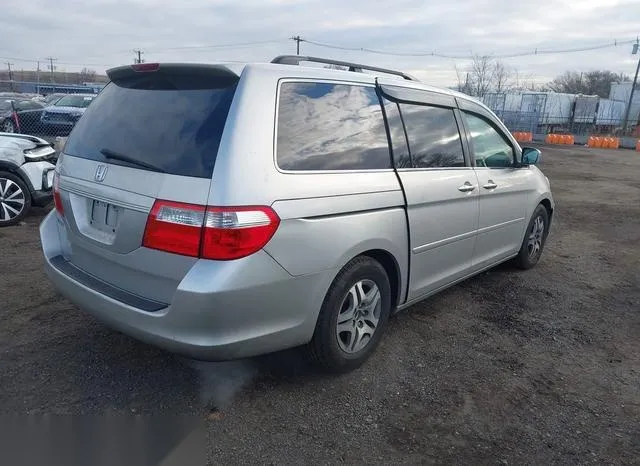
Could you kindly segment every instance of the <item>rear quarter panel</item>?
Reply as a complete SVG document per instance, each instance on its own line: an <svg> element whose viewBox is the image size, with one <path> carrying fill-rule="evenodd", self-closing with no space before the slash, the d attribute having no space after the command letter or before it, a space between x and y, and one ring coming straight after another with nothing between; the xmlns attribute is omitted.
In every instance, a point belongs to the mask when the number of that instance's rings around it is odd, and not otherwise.
<svg viewBox="0 0 640 466"><path fill-rule="evenodd" d="M209 205L271 205L281 218L281 225L265 249L290 274L296 276L320 273L333 276L352 258L370 249L381 249L393 255L399 267L401 276L400 290L404 290L408 272L408 244L404 197L395 172L391 170L336 172L317 172L293 173L280 171L275 164L275 147L278 84L281 79L291 78L310 79L309 68L296 66L270 67L248 65L244 70L231 107L220 146L208 199ZM362 85L373 84L374 80L371 76L362 76L360 83L346 80L352 73L338 74L329 80Z"/></svg>

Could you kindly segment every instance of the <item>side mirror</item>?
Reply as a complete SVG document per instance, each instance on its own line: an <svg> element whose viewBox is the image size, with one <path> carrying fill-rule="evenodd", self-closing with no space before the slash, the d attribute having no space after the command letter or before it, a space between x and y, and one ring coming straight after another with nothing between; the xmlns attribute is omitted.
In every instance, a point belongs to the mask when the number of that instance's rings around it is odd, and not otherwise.
<svg viewBox="0 0 640 466"><path fill-rule="evenodd" d="M539 149L531 147L522 147L522 165L526 166L529 165L534 165L540 162L542 157L542 153Z"/></svg>

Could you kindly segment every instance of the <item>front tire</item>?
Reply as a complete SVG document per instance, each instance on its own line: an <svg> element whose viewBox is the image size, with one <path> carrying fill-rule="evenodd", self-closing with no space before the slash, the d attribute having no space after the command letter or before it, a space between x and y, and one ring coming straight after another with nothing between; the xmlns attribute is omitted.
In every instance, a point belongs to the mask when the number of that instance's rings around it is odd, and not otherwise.
<svg viewBox="0 0 640 466"><path fill-rule="evenodd" d="M13 121L9 118L8 118L3 121L1 126L0 127L2 131L2 132L9 133L15 133L15 125Z"/></svg>
<svg viewBox="0 0 640 466"><path fill-rule="evenodd" d="M549 227L549 214L546 208L540 204L534 211L529 223L518 255L515 259L515 265L522 269L529 269L535 266L538 262L542 254L548 233Z"/></svg>
<svg viewBox="0 0 640 466"><path fill-rule="evenodd" d="M340 272L334 280L325 298L319 316L312 341L308 345L309 353L316 364L322 369L339 373L355 369L365 362L378 345L386 326L391 308L391 289L388 276L380 263L367 256L360 256L349 262Z"/></svg>
<svg viewBox="0 0 640 466"><path fill-rule="evenodd" d="M31 197L28 188L21 178L9 172L0 171L0 227L13 225L21 221L27 214L31 207Z"/></svg>

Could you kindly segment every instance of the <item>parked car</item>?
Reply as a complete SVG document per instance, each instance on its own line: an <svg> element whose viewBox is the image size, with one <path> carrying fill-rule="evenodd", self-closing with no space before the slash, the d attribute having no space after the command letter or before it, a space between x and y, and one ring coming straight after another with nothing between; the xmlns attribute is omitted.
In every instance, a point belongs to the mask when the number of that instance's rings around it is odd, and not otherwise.
<svg viewBox="0 0 640 466"><path fill-rule="evenodd" d="M61 93L51 93L53 94L49 94L43 98L46 105L53 105L59 100L63 97L67 96L69 94Z"/></svg>
<svg viewBox="0 0 640 466"><path fill-rule="evenodd" d="M32 206L45 206L52 201L52 187L56 157L56 153L51 144L44 140L33 136L18 134L0 133L0 227L12 225L20 221L29 211Z"/></svg>
<svg viewBox="0 0 640 466"><path fill-rule="evenodd" d="M39 128L41 116L44 109L44 105L36 101L24 99L16 99L0 100L0 131L7 133L13 133L18 132L26 134L39 133Z"/></svg>
<svg viewBox="0 0 640 466"><path fill-rule="evenodd" d="M338 371L353 369L367 359L379 343L390 315L458 282L509 259L525 270L539 262L553 216L554 204L548 180L535 165L542 155L535 147L522 148L487 106L463 94L427 86L400 72L309 57L286 56L267 64L228 65L150 64L124 66L108 70L110 80L71 133L58 162L54 184L55 209L41 222L40 233L47 274L60 292L79 307L122 332L152 344L196 358L214 360L242 358L303 345L321 366ZM354 72L299 65L301 60L347 66Z"/></svg>
<svg viewBox="0 0 640 466"><path fill-rule="evenodd" d="M42 114L40 122L44 132L52 135L67 136L71 131L86 109L96 96L93 94L68 94L56 101L53 105L46 107Z"/></svg>

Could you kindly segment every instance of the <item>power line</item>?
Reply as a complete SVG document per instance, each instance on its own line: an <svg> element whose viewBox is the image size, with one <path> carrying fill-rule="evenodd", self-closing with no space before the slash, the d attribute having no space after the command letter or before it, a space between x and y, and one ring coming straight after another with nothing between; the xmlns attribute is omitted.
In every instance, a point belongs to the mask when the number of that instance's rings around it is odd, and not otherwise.
<svg viewBox="0 0 640 466"><path fill-rule="evenodd" d="M236 43L218 44L201 45L185 46L173 47L158 49L148 49L147 52L156 53L160 53L166 51L178 50L201 49L211 49L226 48L230 49L237 48L243 48L253 46L271 44L284 42L282 38L277 40L273 40L257 41Z"/></svg>
<svg viewBox="0 0 640 466"><path fill-rule="evenodd" d="M370 53L384 55L404 57L433 57L451 59L473 59L476 55L459 55L440 53L435 51L427 52L392 52L373 49L362 47L351 47L325 43L304 39L300 41L321 47L340 50L365 52ZM583 47L567 49L535 49L531 51L517 53L503 54L486 54L494 58L503 59L529 56L559 54L573 53L603 49L634 43L635 39L631 40L616 41L588 47Z"/></svg>
<svg viewBox="0 0 640 466"><path fill-rule="evenodd" d="M396 52L369 48L337 45L303 38L298 35L288 39L296 41L296 53L300 54L300 43L305 42L320 47L338 50L363 52L382 55L402 57L432 57L457 60L467 60L474 59L476 55L472 54L464 55L449 54L435 51L409 52ZM563 54L576 53L610 48L635 43L635 39L603 43L593 46L562 49L536 49L517 53L499 54L485 54L493 58L502 59L541 55ZM277 43L282 43L284 39L218 44L183 46L159 49L147 49L143 52L137 48L134 52L139 55L134 60L142 60L142 53L160 53L164 51L181 50L226 49L242 48ZM102 63L84 63L53 60L62 65L103 67L107 68L116 65L113 63L108 64ZM0 57L3 60L37 64L39 60L35 59L12 57ZM53 67L52 57L46 58L50 63L49 68Z"/></svg>

